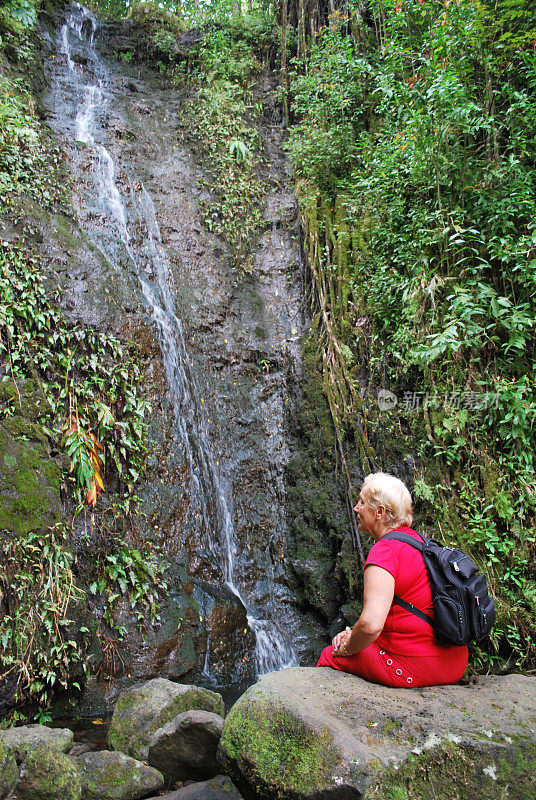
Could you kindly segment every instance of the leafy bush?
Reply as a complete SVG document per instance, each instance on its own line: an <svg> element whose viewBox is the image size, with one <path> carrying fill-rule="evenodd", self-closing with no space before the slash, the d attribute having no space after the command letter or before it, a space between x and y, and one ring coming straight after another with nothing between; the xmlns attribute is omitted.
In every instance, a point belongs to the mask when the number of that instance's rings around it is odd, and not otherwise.
<svg viewBox="0 0 536 800"><path fill-rule="evenodd" d="M446 6L433 0L406 0L395 5L383 1L374 16L376 45L364 51L361 39L354 42L344 19L337 13L312 42L305 70L299 64L291 80L297 123L291 133L290 148L300 183L300 195L313 276L317 275L317 296L322 306L324 363L337 364L335 371L346 387L330 400L337 426L355 429L355 415L360 415L362 432L384 453L388 436L397 436L400 449L419 457L418 486L423 517L439 536L468 548L487 572L498 601L498 622L491 647L475 653L475 663L483 669L513 651L516 663L534 667L536 622L534 553L536 414L535 374L536 160L536 62L532 46L536 39L533 8L523 0L500 2L495 10L465 0ZM417 392L422 397L458 397L448 408L443 401L418 410L400 405L397 411L375 413L375 390L386 383L401 397ZM360 405L361 386L371 387L366 410ZM481 398L464 407L459 398ZM368 450L361 453L367 470Z"/></svg>
<svg viewBox="0 0 536 800"><path fill-rule="evenodd" d="M17 681L19 700L32 695L41 705L48 701L53 690L59 687L66 688L73 668L85 666L82 642L72 631L71 606L84 595L74 584L72 570L73 556L69 549L67 533L63 527L57 526L44 532L32 532L23 539L3 537L0 547L0 581L3 612L1 631L0 674L3 680L13 676Z"/></svg>
<svg viewBox="0 0 536 800"><path fill-rule="evenodd" d="M265 185L258 175L258 167L261 162L261 143L256 124L261 109L254 101L251 88L262 67L249 43L239 37L235 27L212 27L199 45L196 92L188 104L188 125L201 152L208 157L212 175L209 184L215 195L204 208L204 219L208 229L224 237L230 246L233 263L245 271L251 270L251 256L255 235L260 230L261 216L261 201L265 193Z"/></svg>

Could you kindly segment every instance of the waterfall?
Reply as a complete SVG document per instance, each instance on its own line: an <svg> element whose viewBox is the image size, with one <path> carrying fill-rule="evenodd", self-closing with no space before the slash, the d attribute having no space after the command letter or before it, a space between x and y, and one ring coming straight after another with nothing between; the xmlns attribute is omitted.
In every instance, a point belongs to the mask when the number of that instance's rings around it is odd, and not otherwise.
<svg viewBox="0 0 536 800"><path fill-rule="evenodd" d="M58 35L57 49L68 65L64 77L67 93L72 98L70 118L61 121L62 133L68 132L74 141L91 148L95 155L92 178L100 209L113 233L121 242L131 267L137 276L146 307L157 329L173 413L175 434L186 452L192 499L200 510L209 550L217 559L225 584L246 608L249 627L256 636L255 659L257 674L297 664L294 648L273 621L256 617L235 583L236 541L233 518L232 491L230 481L221 472L213 456L206 413L198 399L201 395L187 351L182 323L177 314L169 280L171 266L163 244L153 200L138 175L128 174L128 191L122 194L117 181L118 167L105 144L105 127L102 122L111 103L111 93L106 90L110 72L93 45L98 23L92 13L76 2L69 6L66 20ZM94 242L110 262L118 265L113 249L102 235ZM71 44L73 40L82 48L90 70L74 60ZM134 247L134 239L143 235L143 248ZM128 172L128 165L121 165L121 173Z"/></svg>

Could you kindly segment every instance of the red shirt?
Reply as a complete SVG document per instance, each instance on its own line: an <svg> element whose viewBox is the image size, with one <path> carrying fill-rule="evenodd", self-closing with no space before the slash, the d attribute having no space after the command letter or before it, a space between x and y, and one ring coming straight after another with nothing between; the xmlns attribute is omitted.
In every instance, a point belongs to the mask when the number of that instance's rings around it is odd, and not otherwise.
<svg viewBox="0 0 536 800"><path fill-rule="evenodd" d="M422 555L418 550L403 542L381 539L372 546L364 567L375 565L387 570L395 579L394 593L432 617L433 607L430 585ZM398 605L392 605L387 616L382 632L378 638L377 643L386 650L395 654L414 657L437 655L445 656L451 649L459 651L458 647L440 645L435 638L432 627L426 622ZM422 538L413 530L405 526L400 526L395 530L408 534L422 542Z"/></svg>

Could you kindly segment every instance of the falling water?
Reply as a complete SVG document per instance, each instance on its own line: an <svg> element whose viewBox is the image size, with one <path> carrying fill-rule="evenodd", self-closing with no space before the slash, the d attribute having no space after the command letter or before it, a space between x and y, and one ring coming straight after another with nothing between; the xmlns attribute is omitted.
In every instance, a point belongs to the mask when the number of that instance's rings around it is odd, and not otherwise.
<svg viewBox="0 0 536 800"><path fill-rule="evenodd" d="M174 299L169 287L170 264L164 248L153 202L143 183L134 176L130 176L128 198L133 210L130 221L127 213L126 202L118 188L115 162L107 149L98 139L103 135L99 120L109 103L107 92L107 69L92 45L98 22L91 13L77 2L70 6L66 21L59 32L58 49L65 58L75 96L73 125L69 126L75 140L93 148L97 157L94 173L95 187L108 221L121 241L139 280L146 305L158 330L170 397L173 409L176 435L187 452L192 498L200 510L210 549L216 556L226 585L248 609L248 605L235 585L236 544L230 486L220 473L211 452L207 419L197 400L199 392L187 353L182 323L176 313ZM257 618L248 612L248 623L256 638L255 658L257 674L294 665L297 661L294 650L271 620ZM90 71L76 64L73 57L69 39L74 36L83 47L91 67ZM144 248L135 248L128 224L144 234ZM115 260L102 241L96 242L108 259Z"/></svg>

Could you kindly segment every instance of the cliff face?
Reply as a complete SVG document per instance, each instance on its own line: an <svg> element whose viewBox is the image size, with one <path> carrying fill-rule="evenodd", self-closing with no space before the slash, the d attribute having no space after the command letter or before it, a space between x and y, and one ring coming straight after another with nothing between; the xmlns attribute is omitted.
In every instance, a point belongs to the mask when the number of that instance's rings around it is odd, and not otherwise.
<svg viewBox="0 0 536 800"><path fill-rule="evenodd" d="M64 542L77 594L69 600L70 631L89 660L89 678L83 699L74 701L78 712L101 711L124 685L156 675L225 684L251 679L255 673L314 658L331 620L338 614L353 562L349 547L340 554L347 521L335 460L333 432L315 368L304 341L308 326L298 217L269 67L258 60L251 98L255 110L240 121L249 149L250 174L259 194L252 224L249 209L227 210L213 148L229 149L225 130L210 132L208 145L195 118L207 112L207 95L164 67L150 47L147 19L105 24L76 3L50 10L42 17L35 76L43 125L50 127L58 154L57 184L62 185L62 200L44 203L30 192L17 192L3 215L5 242L36 254L47 301L56 307L48 327L62 329L57 356L79 361L49 378L60 387L76 372L84 377L83 413L106 407L116 417L101 450L94 449L104 487L93 508L84 503L74 519L72 465L65 453L73 390L67 406L51 410L47 396L38 410L43 372L38 363L33 380L7 380L2 391L9 417L1 423L4 470L1 511L9 540L58 522L68 534ZM135 463L122 463L121 446L137 399L129 399L130 385L143 400L147 430ZM194 60L201 34L172 32L178 66ZM4 680L5 700L9 703L16 683ZM124 362L121 394L113 387Z"/></svg>

